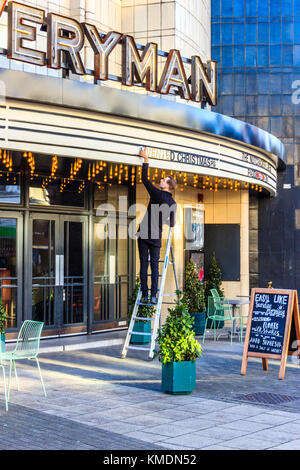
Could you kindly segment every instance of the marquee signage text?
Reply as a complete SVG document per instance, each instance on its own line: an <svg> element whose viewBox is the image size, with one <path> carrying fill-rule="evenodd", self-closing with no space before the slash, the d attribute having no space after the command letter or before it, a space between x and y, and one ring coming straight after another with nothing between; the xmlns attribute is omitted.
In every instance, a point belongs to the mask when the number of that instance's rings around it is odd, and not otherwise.
<svg viewBox="0 0 300 470"><path fill-rule="evenodd" d="M217 63L209 60L205 65L198 56L192 56L190 60L190 77L187 77L180 51L176 49L170 49L160 79L158 75L158 45L149 41L140 55L133 37L112 31L103 36L95 26L87 23L80 23L74 19L52 13L46 14L44 10L16 2L10 1L7 6L8 18L8 46L7 55L9 59L17 60L39 66L46 66L53 69L70 68L74 74L83 75L87 73L81 57L81 53L86 37L93 50L94 54L94 70L95 80L109 80L109 56L119 43L122 47L122 84L128 86L144 83L148 91L163 94L169 94L171 90L177 92L183 99L203 103L207 103L213 106L217 105ZM36 41L37 33L40 29L47 30L47 51L30 48L28 42ZM0 0L0 17L5 5L5 0Z"/></svg>
<svg viewBox="0 0 300 470"><path fill-rule="evenodd" d="M162 160L199 166L204 167L213 168L217 168L217 159L205 156L190 153L174 151L175 150L168 150L156 148L149 148L148 151L151 158Z"/></svg>

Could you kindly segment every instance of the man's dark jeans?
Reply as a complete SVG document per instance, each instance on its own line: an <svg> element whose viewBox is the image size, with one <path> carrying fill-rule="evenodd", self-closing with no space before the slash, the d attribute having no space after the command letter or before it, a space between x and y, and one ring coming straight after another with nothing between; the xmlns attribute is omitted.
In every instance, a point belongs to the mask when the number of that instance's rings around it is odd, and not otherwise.
<svg viewBox="0 0 300 470"><path fill-rule="evenodd" d="M140 278L141 284L142 296L148 298L148 288L147 275L149 262L148 258L150 253L151 279L151 297L156 296L158 288L159 265L160 247L155 246L140 238L138 238L138 244L140 260Z"/></svg>

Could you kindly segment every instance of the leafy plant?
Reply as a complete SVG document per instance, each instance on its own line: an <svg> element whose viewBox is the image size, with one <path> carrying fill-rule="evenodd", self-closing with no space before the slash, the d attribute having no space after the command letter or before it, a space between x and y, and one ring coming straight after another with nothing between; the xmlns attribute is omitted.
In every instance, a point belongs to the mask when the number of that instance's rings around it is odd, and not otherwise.
<svg viewBox="0 0 300 470"><path fill-rule="evenodd" d="M128 318L130 319L132 315L134 307L138 293L140 285L140 279L138 275L136 278L135 285L132 296L128 299ZM154 314L156 308L152 305L140 305L138 311L138 315L139 317L148 318L152 318Z"/></svg>
<svg viewBox="0 0 300 470"><path fill-rule="evenodd" d="M6 327L7 314L5 310L1 298L0 301L0 333L5 335Z"/></svg>
<svg viewBox="0 0 300 470"><path fill-rule="evenodd" d="M185 269L184 295L184 299L188 306L189 313L193 313L204 312L206 309L205 292L203 284L200 280L198 274L196 265L191 259Z"/></svg>
<svg viewBox="0 0 300 470"><path fill-rule="evenodd" d="M155 351L154 357L158 357L160 361L164 364L171 362L193 361L202 354L202 350L201 346L195 338L195 334L192 328L194 321L188 312L188 307L181 291L177 291L178 299L174 308L168 308L169 314L161 330L158 331L158 350Z"/></svg>
<svg viewBox="0 0 300 470"><path fill-rule="evenodd" d="M212 295L210 291L212 289L216 289L218 292L220 297L224 297L224 292L221 286L222 284L222 273L217 261L216 256L214 251L213 254L211 264L209 270L207 279L205 285L205 294L206 298L207 298Z"/></svg>

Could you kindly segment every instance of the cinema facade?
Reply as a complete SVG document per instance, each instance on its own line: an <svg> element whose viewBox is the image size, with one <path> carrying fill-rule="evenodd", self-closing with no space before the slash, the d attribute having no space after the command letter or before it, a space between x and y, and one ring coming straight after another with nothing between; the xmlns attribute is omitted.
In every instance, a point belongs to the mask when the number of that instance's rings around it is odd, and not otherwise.
<svg viewBox="0 0 300 470"><path fill-rule="evenodd" d="M141 160L137 153L141 145L147 147L150 157L149 177L155 184L168 173L174 175L179 183L174 195L178 205L177 222L174 235L174 251L179 284L183 285L185 263L191 257L206 274L209 258L214 250L222 266L225 292L229 297L249 294L249 195L252 191L259 197L271 197L276 194L277 172L284 168L284 146L273 136L258 128L208 109L217 103L217 67L215 61L202 62L200 55L184 58L176 48L163 52L153 43L138 45L131 35L113 32L101 34L94 25L15 2L4 5L0 32L7 35L7 44L0 51L0 288L2 302L9 317L8 338L14 338L24 318L45 321L44 336L52 336L113 330L127 327L128 299L132 293L139 264L134 233L147 203L147 194L141 182ZM121 76L109 75L109 58L114 48L120 48ZM88 70L82 59L83 42L88 40L95 67ZM167 291L175 290L170 270L167 280ZM40 36L44 38L44 49L34 41ZM58 70L61 76L50 76L48 69ZM160 72L157 61L164 59ZM19 64L30 64L28 70Z"/></svg>

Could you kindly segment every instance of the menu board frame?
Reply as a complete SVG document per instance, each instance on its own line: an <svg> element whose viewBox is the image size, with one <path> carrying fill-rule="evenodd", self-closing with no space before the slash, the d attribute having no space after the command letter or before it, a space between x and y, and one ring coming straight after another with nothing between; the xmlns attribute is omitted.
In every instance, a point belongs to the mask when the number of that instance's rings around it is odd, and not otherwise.
<svg viewBox="0 0 300 470"><path fill-rule="evenodd" d="M292 338L295 340L299 340L300 345L300 325L299 308L297 290L281 289L255 288L251 290L251 298L244 348L241 371L241 375L246 375L248 357L262 357L263 370L268 370L268 359L280 359L279 379L284 379L286 365L287 355L295 355L295 350L291 349L290 340L292 322L294 324L295 334L296 338ZM249 351L249 343L252 325L253 309L255 302L255 294L269 294L288 295L289 298L286 313L286 319L283 340L282 350L281 354L273 354L261 352L257 352ZM300 358L300 354L297 349L296 354Z"/></svg>

